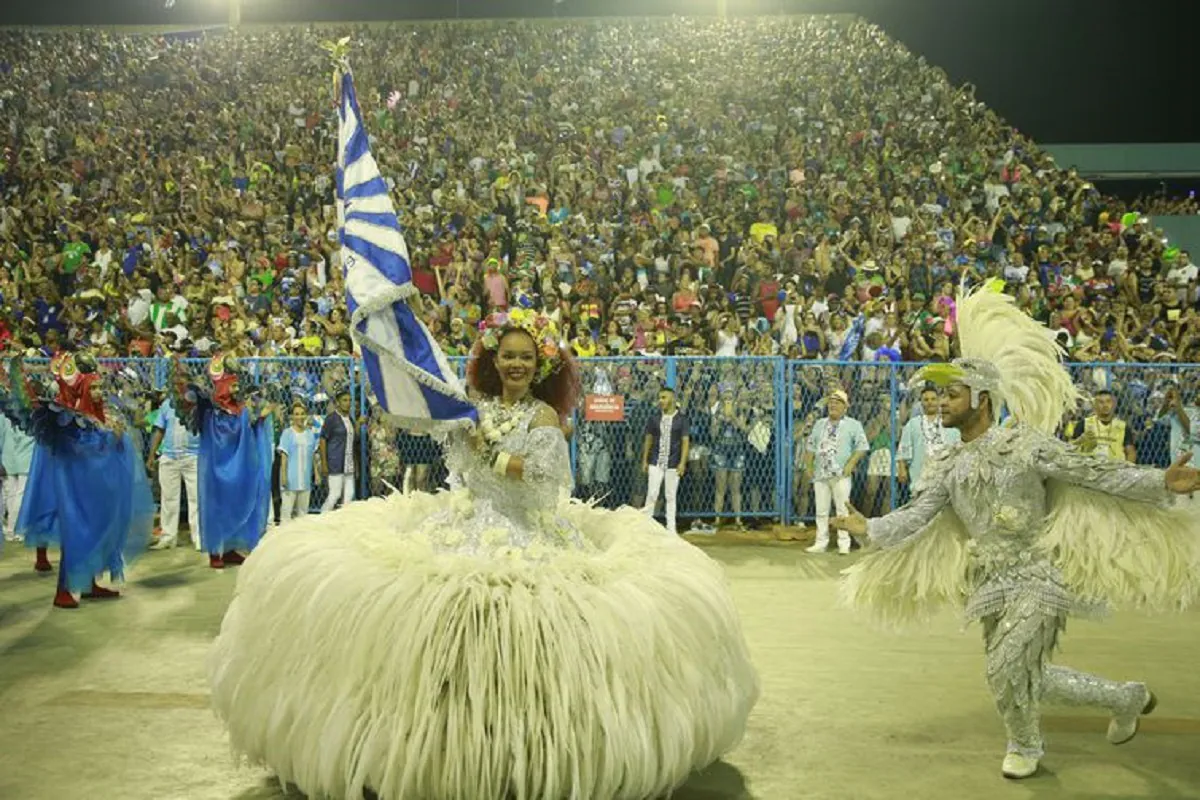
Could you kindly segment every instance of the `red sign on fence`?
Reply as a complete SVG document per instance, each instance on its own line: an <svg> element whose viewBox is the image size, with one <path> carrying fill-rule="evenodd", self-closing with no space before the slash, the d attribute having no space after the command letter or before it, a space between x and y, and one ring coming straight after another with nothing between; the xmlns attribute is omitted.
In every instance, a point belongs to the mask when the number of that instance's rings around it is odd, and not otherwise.
<svg viewBox="0 0 1200 800"><path fill-rule="evenodd" d="M585 396L584 420L595 422L625 422L624 405L624 395L601 395L594 394Z"/></svg>

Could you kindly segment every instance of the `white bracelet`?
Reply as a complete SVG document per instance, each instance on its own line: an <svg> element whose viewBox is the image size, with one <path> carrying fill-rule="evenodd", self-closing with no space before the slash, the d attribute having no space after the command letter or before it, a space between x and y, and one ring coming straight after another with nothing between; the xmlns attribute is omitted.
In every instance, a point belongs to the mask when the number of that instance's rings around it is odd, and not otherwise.
<svg viewBox="0 0 1200 800"><path fill-rule="evenodd" d="M505 452L499 452L493 464L493 470L499 477L506 477L509 463L511 459L511 455Z"/></svg>

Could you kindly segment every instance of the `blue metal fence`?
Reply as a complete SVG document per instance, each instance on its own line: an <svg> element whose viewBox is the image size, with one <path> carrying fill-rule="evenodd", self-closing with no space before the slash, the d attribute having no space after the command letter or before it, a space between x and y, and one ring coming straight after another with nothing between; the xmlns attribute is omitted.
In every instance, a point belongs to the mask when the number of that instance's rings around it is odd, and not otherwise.
<svg viewBox="0 0 1200 800"><path fill-rule="evenodd" d="M679 516L701 526L713 521L793 523L812 519L811 489L800 467L813 423L824 415L824 399L835 387L846 391L850 399L848 415L862 422L872 450L854 474L852 501L868 515L883 513L906 502L909 488L897 479L896 455L903 427L921 408L905 387L920 363L790 361L776 357L721 358L705 357L592 358L581 362L584 395L621 397L624 411L618 421L591 419L581 410L576 414L570 445L577 495L611 506L644 504L647 482L640 465L645 431L662 386L674 387L681 412L687 416L691 432L689 464L678 494ZM431 439L396 432L371 418L370 388L360 362L348 357L301 359L245 359L251 386L283 409L275 428L281 432L292 400L304 401L316 426L332 411L337 390L348 387L357 412L373 422L361 432L358 497L405 487L432 491L446 479L440 449ZM1089 398L1101 390L1111 391L1138 463L1166 466L1181 450L1193 449L1200 461L1200 371L1193 365L1105 363L1067 365L1078 385ZM115 359L102 364L158 392L164 388L169 363L163 359ZM1087 403L1063 430L1068 438L1078 433L1090 409ZM207 360L187 360L184 365L200 379ZM323 486L314 491L313 508L319 508L326 492ZM43 362L30 362L31 371L43 369ZM462 374L466 360L452 359Z"/></svg>

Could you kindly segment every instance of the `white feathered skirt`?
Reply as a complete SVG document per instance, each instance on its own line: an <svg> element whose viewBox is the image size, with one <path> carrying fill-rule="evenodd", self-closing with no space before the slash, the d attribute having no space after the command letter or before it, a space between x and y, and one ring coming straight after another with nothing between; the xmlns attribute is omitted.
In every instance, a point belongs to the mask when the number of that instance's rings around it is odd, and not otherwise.
<svg viewBox="0 0 1200 800"><path fill-rule="evenodd" d="M214 708L227 725L234 750L315 798L356 798L368 787L385 800L489 800L493 798L608 800L654 798L666 793L737 745L759 689L723 572L710 558L632 509L608 511L565 502L559 510L596 548L554 550L537 561L436 552L422 531L451 504L470 504L465 491L438 495L413 494L352 504L344 510L296 521L269 534L240 569L236 591L211 654L210 676Z"/></svg>

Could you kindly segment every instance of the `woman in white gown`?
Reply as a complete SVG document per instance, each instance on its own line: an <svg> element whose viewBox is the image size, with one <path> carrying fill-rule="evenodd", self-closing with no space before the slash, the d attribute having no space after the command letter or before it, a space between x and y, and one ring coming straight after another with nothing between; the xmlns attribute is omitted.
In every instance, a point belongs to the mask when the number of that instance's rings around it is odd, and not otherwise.
<svg viewBox="0 0 1200 800"><path fill-rule="evenodd" d="M234 749L314 797L356 798L369 789L385 800L637 799L663 796L736 745L759 690L722 569L705 555L632 508L609 511L561 499L571 473L561 424L571 409L578 383L574 365L544 328L547 321L516 315L478 343L468 379L481 417L479 427L447 436L447 460L465 488L433 495L417 493L355 503L332 514L302 518L268 535L244 565L210 663L214 706L228 725Z"/></svg>

